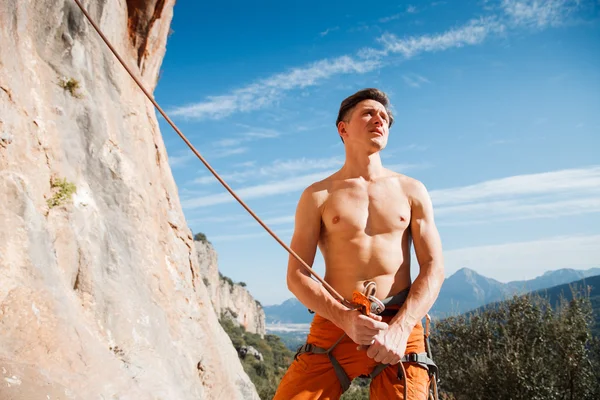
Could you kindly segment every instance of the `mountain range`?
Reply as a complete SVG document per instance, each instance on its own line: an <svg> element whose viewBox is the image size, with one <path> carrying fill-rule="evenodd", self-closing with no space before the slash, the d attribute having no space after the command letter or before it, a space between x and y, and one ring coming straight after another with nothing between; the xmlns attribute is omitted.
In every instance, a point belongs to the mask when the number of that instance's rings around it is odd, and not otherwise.
<svg viewBox="0 0 600 400"><path fill-rule="evenodd" d="M429 314L435 318L442 318L447 316L460 314L490 303L503 300L513 295L554 287L594 276L600 275L600 268L593 268L586 270L563 269L546 272L542 275L530 280L512 281L506 284L479 274L473 270L467 268L463 268L444 280L439 296ZM291 298L278 305L265 306L266 324L310 323L313 316L297 299Z"/></svg>

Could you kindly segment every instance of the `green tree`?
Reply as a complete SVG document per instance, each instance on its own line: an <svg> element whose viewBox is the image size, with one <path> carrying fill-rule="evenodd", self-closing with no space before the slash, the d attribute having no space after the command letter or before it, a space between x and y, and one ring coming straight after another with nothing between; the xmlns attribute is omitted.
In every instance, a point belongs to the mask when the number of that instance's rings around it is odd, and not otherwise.
<svg viewBox="0 0 600 400"><path fill-rule="evenodd" d="M440 368L442 398L452 399L543 400L574 399L583 400L600 398L600 360L598 342L591 334L594 321L590 300L586 295L573 293L573 300L568 301L563 297L554 310L548 300L536 294L518 297L480 309L466 315L448 318L436 323L431 337L435 360Z"/></svg>
<svg viewBox="0 0 600 400"><path fill-rule="evenodd" d="M194 235L194 241L199 241L204 243L208 243L208 240L205 234L200 232Z"/></svg>

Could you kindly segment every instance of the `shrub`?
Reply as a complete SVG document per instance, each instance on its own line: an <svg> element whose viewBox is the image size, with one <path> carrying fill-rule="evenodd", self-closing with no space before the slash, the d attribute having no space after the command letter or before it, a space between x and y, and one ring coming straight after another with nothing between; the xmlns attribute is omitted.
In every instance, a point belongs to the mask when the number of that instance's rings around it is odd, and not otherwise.
<svg viewBox="0 0 600 400"><path fill-rule="evenodd" d="M519 400L597 399L600 394L600 353L597 340L591 334L593 319L591 303L585 295L576 296L570 301L562 300L556 309L552 309L550 302L538 295L528 295L491 305L459 317L451 317L436 323L431 337L434 358L440 368L441 388L448 399L478 399Z"/></svg>
<svg viewBox="0 0 600 400"><path fill-rule="evenodd" d="M208 241L206 235L203 233L199 232L194 235L194 241L200 241L198 242L208 243Z"/></svg>
<svg viewBox="0 0 600 400"><path fill-rule="evenodd" d="M230 289L233 290L233 287L234 283L232 279L226 276L225 276L220 272L219 271L219 276L220 280L226 282L230 285Z"/></svg>
<svg viewBox="0 0 600 400"><path fill-rule="evenodd" d="M65 178L52 181L51 186L52 189L56 189L52 197L46 201L50 208L57 206L68 200L77 190L75 184L68 182Z"/></svg>
<svg viewBox="0 0 600 400"><path fill-rule="evenodd" d="M73 97L77 98L81 98L82 97L78 90L80 88L80 84L79 81L73 78L68 79L68 81L64 76L59 82L59 86L70 93Z"/></svg>

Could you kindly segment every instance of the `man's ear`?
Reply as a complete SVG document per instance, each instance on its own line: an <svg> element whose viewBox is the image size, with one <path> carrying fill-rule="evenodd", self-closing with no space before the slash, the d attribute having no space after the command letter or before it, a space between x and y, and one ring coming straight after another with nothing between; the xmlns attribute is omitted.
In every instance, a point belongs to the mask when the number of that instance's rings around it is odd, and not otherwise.
<svg viewBox="0 0 600 400"><path fill-rule="evenodd" d="M346 122L342 121L341 120L338 124L337 129L338 127L338 134L341 136L339 137L345 138L347 135L346 126Z"/></svg>

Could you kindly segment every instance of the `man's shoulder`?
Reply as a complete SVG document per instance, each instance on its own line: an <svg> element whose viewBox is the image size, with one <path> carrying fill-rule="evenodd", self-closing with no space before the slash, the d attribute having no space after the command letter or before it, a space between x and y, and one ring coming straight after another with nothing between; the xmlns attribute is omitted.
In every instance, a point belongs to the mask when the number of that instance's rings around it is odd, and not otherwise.
<svg viewBox="0 0 600 400"><path fill-rule="evenodd" d="M337 172L331 175L330 175L319 181L314 182L307 187L303 191L303 196L308 196L312 198L320 205L327 197L328 193L335 178L334 178Z"/></svg>
<svg viewBox="0 0 600 400"><path fill-rule="evenodd" d="M388 170L391 175L396 178L404 190L420 190L425 187L423 183L415 178L409 176L401 173L390 170Z"/></svg>
<svg viewBox="0 0 600 400"><path fill-rule="evenodd" d="M321 180L314 182L303 190L306 192L313 193L325 192L330 189L333 182L338 172L336 172Z"/></svg>
<svg viewBox="0 0 600 400"><path fill-rule="evenodd" d="M414 200L421 200L424 198L429 196L425 185L419 180L410 176L396 172L392 171L393 175L397 180L402 190L407 196L411 202Z"/></svg>

